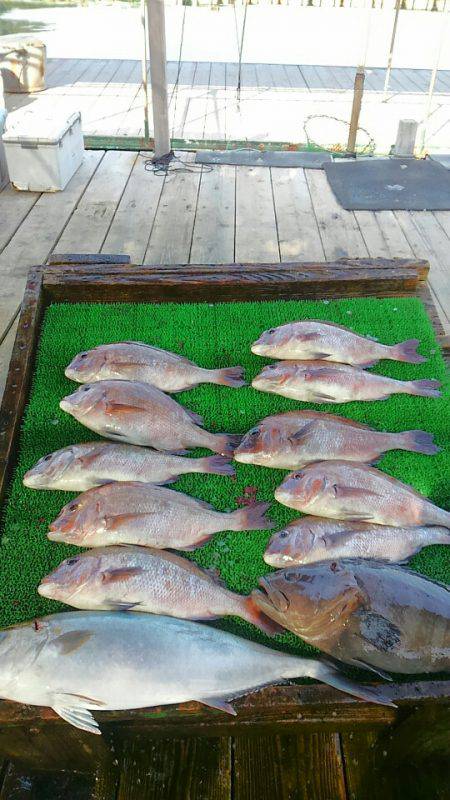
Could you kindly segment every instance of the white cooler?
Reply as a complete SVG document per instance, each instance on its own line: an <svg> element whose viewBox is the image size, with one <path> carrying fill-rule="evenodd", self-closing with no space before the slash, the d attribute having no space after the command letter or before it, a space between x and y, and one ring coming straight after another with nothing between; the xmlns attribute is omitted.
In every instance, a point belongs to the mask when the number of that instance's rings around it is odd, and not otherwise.
<svg viewBox="0 0 450 800"><path fill-rule="evenodd" d="M46 192L63 190L83 160L84 144L81 126L81 114L77 112L71 115L43 114L33 110L26 110L8 115L6 123L6 130L3 135L3 140L10 181L19 190Z"/></svg>

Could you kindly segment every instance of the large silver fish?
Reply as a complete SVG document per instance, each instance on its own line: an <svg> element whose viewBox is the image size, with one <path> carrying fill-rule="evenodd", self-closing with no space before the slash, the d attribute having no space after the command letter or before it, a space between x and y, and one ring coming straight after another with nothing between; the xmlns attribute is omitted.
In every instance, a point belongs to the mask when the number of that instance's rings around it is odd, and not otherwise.
<svg viewBox="0 0 450 800"><path fill-rule="evenodd" d="M272 536L264 554L265 562L274 567L285 567L313 563L325 560L348 558L365 558L400 563L404 562L424 547L435 544L450 544L450 532L448 528L435 526L399 527L388 526L359 522L343 521L310 516L306 516L292 522Z"/></svg>
<svg viewBox="0 0 450 800"><path fill-rule="evenodd" d="M335 459L366 462L374 462L385 452L391 449L400 449L429 454L437 453L439 449L433 442L432 435L420 430L392 433L374 430L367 426L345 418L323 412L305 411L287 412L265 418L244 436L234 455L235 461L282 469L294 469L316 461Z"/></svg>
<svg viewBox="0 0 450 800"><path fill-rule="evenodd" d="M153 547L192 550L207 543L215 533L227 530L231 531L256 530L270 528L274 525L263 516L270 503L257 503L229 513L216 511L210 504L174 490L141 482L116 482L89 490L67 504L50 526L49 539L77 544L84 547L93 547L117 544L133 544Z"/></svg>
<svg viewBox="0 0 450 800"><path fill-rule="evenodd" d="M366 367L374 365L381 359L388 359L411 363L421 363L427 360L415 351L420 343L417 339L411 339L392 346L382 344L355 333L348 328L320 320L309 319L290 323L265 331L251 347L253 353L272 358L302 360L318 359Z"/></svg>
<svg viewBox="0 0 450 800"><path fill-rule="evenodd" d="M450 592L446 586L426 578L404 567L368 560L349 559L288 568L260 578L260 590L255 590L253 595L261 610L277 622L330 655L352 665L405 673L439 672L450 669Z"/></svg>
<svg viewBox="0 0 450 800"><path fill-rule="evenodd" d="M440 397L439 382L435 380L424 380L402 381L373 373L344 364L333 364L323 361L283 361L267 366L252 380L252 388L306 402L321 403L342 403L354 401L365 401L382 400L399 393L427 397Z"/></svg>
<svg viewBox="0 0 450 800"><path fill-rule="evenodd" d="M123 442L176 452L185 452L185 448L205 447L224 455L231 454L240 440L240 436L232 436L225 434L214 434L204 430L202 418L194 412L185 408L155 387L144 383L121 380L107 380L83 385L72 394L67 396L60 401L60 407L88 428L108 438Z"/></svg>
<svg viewBox="0 0 450 800"><path fill-rule="evenodd" d="M78 354L66 368L65 375L70 379L83 383L114 379L135 380L151 384L164 391L177 392L188 389L201 383L210 383L236 387L245 385L242 367L235 367L216 369L203 369L183 356L140 342L125 341L109 344L100 345L91 350Z"/></svg>
<svg viewBox="0 0 450 800"><path fill-rule="evenodd" d="M450 527L450 512L436 506L410 486L372 467L344 461L325 461L307 466L300 471L290 474L275 491L275 498L283 504L307 514L329 518L367 522L397 527L420 526L437 526Z"/></svg>
<svg viewBox="0 0 450 800"><path fill-rule="evenodd" d="M20 703L50 707L62 718L76 727L99 735L100 729L91 711L130 709L196 701L231 714L236 714L229 701L266 685L301 676L313 677L370 702L393 705L381 689L357 685L328 663L295 657L198 623L158 615L79 611L55 614L0 631L0 697Z"/></svg>
<svg viewBox="0 0 450 800"><path fill-rule="evenodd" d="M112 546L88 551L66 559L50 574L41 581L37 591L43 596L66 603L79 609L100 610L131 610L174 616L179 618L203 620L232 615L240 617L255 625L268 634L281 632L281 628L267 618L259 609L252 598L230 591L214 573L202 569L193 562L174 553L151 548L127 546Z"/></svg>
<svg viewBox="0 0 450 800"><path fill-rule="evenodd" d="M66 447L43 457L24 475L23 484L29 488L80 492L113 481L140 481L160 484L174 482L181 474L194 473L206 473L233 476L234 470L227 458L218 455L201 458L188 458L137 446L110 442L89 442Z"/></svg>

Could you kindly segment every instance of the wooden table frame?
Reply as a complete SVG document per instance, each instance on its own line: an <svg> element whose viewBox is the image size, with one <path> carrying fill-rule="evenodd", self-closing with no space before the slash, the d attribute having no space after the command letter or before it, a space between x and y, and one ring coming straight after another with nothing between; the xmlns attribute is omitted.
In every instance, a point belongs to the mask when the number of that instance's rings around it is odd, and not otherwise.
<svg viewBox="0 0 450 800"><path fill-rule="evenodd" d="M424 302L439 337L443 332L425 281L429 266L427 261L402 259L343 259L334 263L244 264L225 265L133 266L125 256L56 256L46 265L32 268L28 277L0 415L0 502L4 498L16 459L22 417L28 398L42 318L46 307L53 302L117 302L222 301L285 299L315 299L357 296L419 296ZM238 716L232 717L194 702L178 706L122 712L103 712L99 717L105 737L95 737L69 726L48 709L2 701L0 705L0 754L45 768L90 769L110 751L105 742L115 741L127 731L138 731L152 737L233 735L259 731L278 732L302 728L308 731L340 731L398 726L403 730L405 721L411 717L430 723L438 721L449 711L449 683L441 680L412 681L385 685L385 691L399 706L395 709L357 701L325 685L287 685L267 688L236 701Z"/></svg>

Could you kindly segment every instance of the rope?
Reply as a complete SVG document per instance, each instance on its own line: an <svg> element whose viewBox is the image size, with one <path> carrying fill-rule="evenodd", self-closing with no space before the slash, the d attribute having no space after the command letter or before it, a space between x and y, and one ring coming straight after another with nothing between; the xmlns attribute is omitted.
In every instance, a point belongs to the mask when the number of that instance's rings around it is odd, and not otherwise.
<svg viewBox="0 0 450 800"><path fill-rule="evenodd" d="M304 122L303 128L307 144L329 153L345 152L345 146L341 147L337 146L333 148L326 147L314 141L310 136L307 129L307 126L310 121L316 119L329 119L344 125L349 128L350 124L345 120L336 117L332 115L320 114L308 116ZM363 132L368 137L368 143L359 150L360 154L369 153L373 153L375 149L375 141L367 129L363 128L362 126L358 126L357 131Z"/></svg>
<svg viewBox="0 0 450 800"><path fill-rule="evenodd" d="M249 4L249 0L246 0L244 8L244 12L243 21L239 46L238 72L237 89L237 105L240 106L241 92L241 78L242 56L246 25L247 13L248 6ZM234 3L234 10L235 18L237 21L236 14L236 7Z"/></svg>

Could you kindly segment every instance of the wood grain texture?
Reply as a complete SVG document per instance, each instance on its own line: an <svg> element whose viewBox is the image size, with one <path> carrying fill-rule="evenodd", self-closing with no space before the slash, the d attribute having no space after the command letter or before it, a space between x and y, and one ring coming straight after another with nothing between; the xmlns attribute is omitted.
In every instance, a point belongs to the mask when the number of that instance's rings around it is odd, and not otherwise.
<svg viewBox="0 0 450 800"><path fill-rule="evenodd" d="M314 733L314 734L238 737L234 741L234 796L239 800L309 800L346 800L346 788L338 734Z"/></svg>
<svg viewBox="0 0 450 800"><path fill-rule="evenodd" d="M145 737L133 736L132 740L125 744L121 762L121 773L117 796L117 800L185 800L231 800L231 747L229 738L197 738L151 741Z"/></svg>
<svg viewBox="0 0 450 800"><path fill-rule="evenodd" d="M271 186L270 171L263 167L240 167L237 172L236 183L236 219L235 258L240 261L269 262L280 261L278 242L278 238Z"/></svg>

